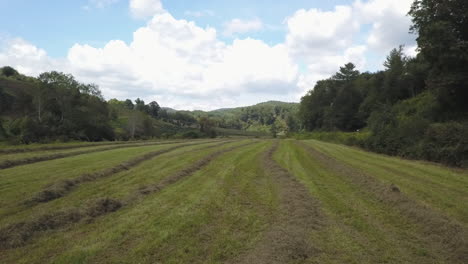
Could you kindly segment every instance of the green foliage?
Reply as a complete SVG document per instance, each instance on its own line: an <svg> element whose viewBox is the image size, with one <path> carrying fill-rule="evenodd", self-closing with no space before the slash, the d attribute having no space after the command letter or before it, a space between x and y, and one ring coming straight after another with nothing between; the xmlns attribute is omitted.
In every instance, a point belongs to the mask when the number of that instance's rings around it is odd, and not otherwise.
<svg viewBox="0 0 468 264"><path fill-rule="evenodd" d="M12 143L27 143L59 140L85 140L89 141L114 140L114 135L108 118L109 114L107 104L102 98L99 88L92 84L83 84L76 81L72 75L55 72L48 72L40 75L37 79L16 74L13 78L6 78L0 79L1 90L0 94L1 106L0 117L3 121L3 135Z"/></svg>
<svg viewBox="0 0 468 264"><path fill-rule="evenodd" d="M370 135L369 131L351 132L326 132L324 131L320 132L315 132L296 133L292 135L295 139L301 140L312 139L330 142L334 143L350 145L355 146L362 146L366 141Z"/></svg>
<svg viewBox="0 0 468 264"><path fill-rule="evenodd" d="M4 66L6 67L0 68L0 76L10 77L19 75L18 71L13 68L9 66Z"/></svg>
<svg viewBox="0 0 468 264"><path fill-rule="evenodd" d="M442 64L443 56L456 56L450 52L442 52L438 55L432 53L434 47L425 47L426 43L421 48L422 52L416 58L408 58L403 55L403 46L392 50L384 63L385 70L377 73L358 73L350 63L341 68L339 72L329 79L317 82L316 86L301 99L299 114L303 127L308 131L328 131L323 133L305 134L304 137L360 146L377 152L417 159L425 159L457 166L465 165L467 157L464 139L468 130L465 124L468 113L468 108L466 108L467 72L466 64L455 62L448 67ZM330 133L330 131L355 131L368 127L369 135L360 139L343 137L338 133ZM424 9L430 1L416 1L411 14L419 16L428 14L418 13L417 8ZM436 140L436 136L449 137L448 129L452 127L454 141ZM421 37L419 41L429 41L429 36ZM429 27L426 23L415 18L416 22ZM458 74L461 69L465 74ZM441 57L436 59L430 56Z"/></svg>
<svg viewBox="0 0 468 264"><path fill-rule="evenodd" d="M413 22L412 31L418 34L417 42L422 55L426 58L430 65L430 73L427 82L430 89L434 90L442 107L442 109L449 118L458 118L464 114L468 109L468 104L465 103L468 96L468 63L468 2L465 0L416 0L413 4L409 14L412 16Z"/></svg>
<svg viewBox="0 0 468 264"><path fill-rule="evenodd" d="M337 73L330 79L319 81L315 87L301 99L301 104L299 114L304 126L307 130L323 129L331 131L336 130L349 131L353 131L360 129L364 126L364 122L359 114L359 108L363 100L362 93L358 88L357 84L363 82L359 72L355 68L354 64L348 63Z"/></svg>

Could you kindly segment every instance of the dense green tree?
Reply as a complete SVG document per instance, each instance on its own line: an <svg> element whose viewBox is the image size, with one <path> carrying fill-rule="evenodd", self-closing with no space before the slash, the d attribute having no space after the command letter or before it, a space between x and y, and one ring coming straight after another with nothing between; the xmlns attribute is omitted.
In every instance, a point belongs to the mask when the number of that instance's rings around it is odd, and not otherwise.
<svg viewBox="0 0 468 264"><path fill-rule="evenodd" d="M9 66L4 66L6 67L0 68L0 75L2 75L6 77L16 76L19 75L18 71L17 71L13 68Z"/></svg>
<svg viewBox="0 0 468 264"><path fill-rule="evenodd" d="M413 25L411 29L418 34L417 43L421 53L430 65L430 73L427 82L429 88L436 91L438 99L442 106L445 112L449 112L449 116L462 116L468 109L468 105L466 101L468 95L468 1L464 0L415 0L409 13L412 17L413 21Z"/></svg>
<svg viewBox="0 0 468 264"><path fill-rule="evenodd" d="M347 63L344 67L340 67L340 70L331 78L338 81L341 81L350 82L356 79L359 75L360 74L358 70L355 69L355 65L354 64L350 62L351 63Z"/></svg>
<svg viewBox="0 0 468 264"><path fill-rule="evenodd" d="M130 110L132 110L136 107L135 106L131 100L130 99L126 99L124 103L126 108Z"/></svg>
<svg viewBox="0 0 468 264"><path fill-rule="evenodd" d="M154 118L158 118L158 114L160 110L160 106L159 105L156 101L151 101L153 102L149 103L148 107L149 111L149 114Z"/></svg>

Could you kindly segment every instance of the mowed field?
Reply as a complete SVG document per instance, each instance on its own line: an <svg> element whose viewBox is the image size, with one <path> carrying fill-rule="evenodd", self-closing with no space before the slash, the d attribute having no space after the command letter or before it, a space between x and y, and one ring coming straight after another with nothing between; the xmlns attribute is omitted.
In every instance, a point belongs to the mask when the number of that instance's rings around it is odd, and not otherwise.
<svg viewBox="0 0 468 264"><path fill-rule="evenodd" d="M422 162L405 160L374 154L354 148L316 141L241 139L214 139L189 141L165 141L37 146L20 149L0 148L0 263L461 263L468 263L468 171Z"/></svg>

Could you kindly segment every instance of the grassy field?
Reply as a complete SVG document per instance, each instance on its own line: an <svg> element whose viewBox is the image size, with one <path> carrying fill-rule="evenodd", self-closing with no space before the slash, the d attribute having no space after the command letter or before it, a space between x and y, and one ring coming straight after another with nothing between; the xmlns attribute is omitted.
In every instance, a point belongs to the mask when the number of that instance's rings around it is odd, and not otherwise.
<svg viewBox="0 0 468 264"><path fill-rule="evenodd" d="M354 148L312 140L274 140L245 138L166 142L131 142L127 143L54 145L46 148L38 146L17 150L0 151L0 162L25 161L8 168L0 169L0 263L468 263L468 172L428 163L404 160L370 153ZM54 157L48 159L34 157Z"/></svg>

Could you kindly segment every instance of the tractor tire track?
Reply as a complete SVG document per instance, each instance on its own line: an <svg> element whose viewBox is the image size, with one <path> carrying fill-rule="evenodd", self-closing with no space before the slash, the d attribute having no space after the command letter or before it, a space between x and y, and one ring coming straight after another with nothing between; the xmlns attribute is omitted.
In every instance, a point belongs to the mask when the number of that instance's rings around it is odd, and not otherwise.
<svg viewBox="0 0 468 264"><path fill-rule="evenodd" d="M137 147L144 146L163 145L170 144L175 144L172 142L157 142L159 143L141 144L142 143L136 144L123 144L121 145L102 148L89 150L85 150L67 153L59 153L41 156L31 157L23 159L13 160L6 160L0 163L0 169L5 169L23 165L26 165L40 162L53 160L58 159L71 157L80 155L100 152L125 148Z"/></svg>
<svg viewBox="0 0 468 264"><path fill-rule="evenodd" d="M371 194L379 201L398 210L403 215L420 227L421 234L426 243L440 255L446 256L447 261L451 263L465 263L468 259L468 232L464 226L459 223L432 209L411 199L401 192L397 186L384 184L376 178L371 176L360 170L338 160L311 147L296 143L299 146L305 149L310 155L336 174L341 175L343 179L351 184L357 185L363 190Z"/></svg>
<svg viewBox="0 0 468 264"><path fill-rule="evenodd" d="M326 221L326 217L321 210L320 202L311 196L307 188L285 169L280 166L273 158L274 153L278 147L278 141L274 146L265 153L262 158L262 164L266 172L271 175L278 188L279 194L279 209L275 218L271 224L271 228L265 232L263 236L253 249L251 249L233 263L263 263L267 264L275 263L279 264L293 262L305 262L322 253L310 240L310 233L324 228Z"/></svg>
<svg viewBox="0 0 468 264"><path fill-rule="evenodd" d="M137 191L136 194L132 194L122 201L109 198L102 198L89 203L84 208L72 208L42 215L31 220L13 224L0 229L0 250L5 250L20 247L25 245L35 236L41 232L63 228L71 224L83 221L90 222L96 218L119 210L124 207L129 207L140 199L149 194L157 192L174 183L192 174L206 166L217 157L223 154L248 145L256 143L254 141L244 144L217 151L207 156L186 168L164 179L157 184L151 185ZM224 142L225 145L230 142Z"/></svg>

